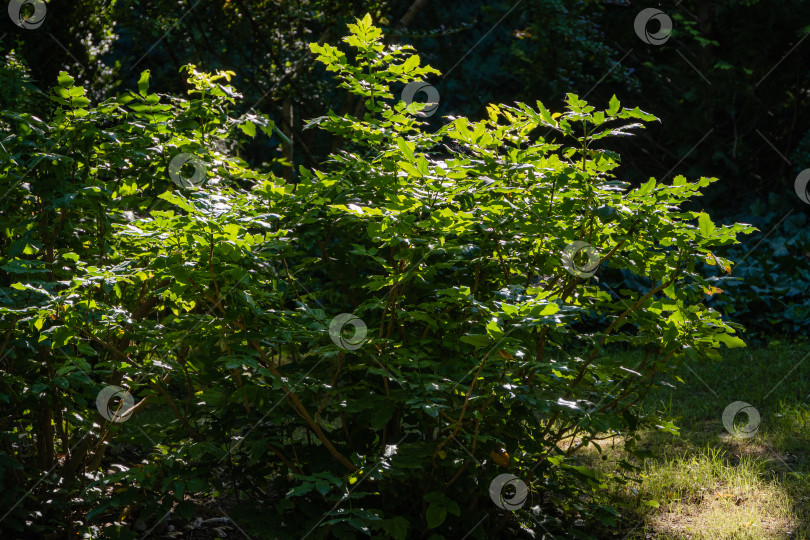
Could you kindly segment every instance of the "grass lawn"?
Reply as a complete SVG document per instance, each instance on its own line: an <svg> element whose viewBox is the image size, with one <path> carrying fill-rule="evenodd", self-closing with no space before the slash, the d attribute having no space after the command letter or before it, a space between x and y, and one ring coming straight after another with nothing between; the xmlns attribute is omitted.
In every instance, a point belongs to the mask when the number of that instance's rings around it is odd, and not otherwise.
<svg viewBox="0 0 810 540"><path fill-rule="evenodd" d="M658 410L671 417L680 428L680 437L655 432L645 433L643 447L659 457L642 460L627 457L619 440L602 442L602 454L592 447L580 454L581 461L604 472L612 472L622 458L642 468L640 484L629 484L616 493L629 504L620 512L622 527L606 538L649 539L810 539L810 347L806 344L790 345L773 342L766 346L724 351L723 362L692 363L668 379L676 388L659 387L643 402L646 410ZM724 428L722 417L725 407L735 401L748 402L759 411L762 421L752 437L736 437ZM746 414L736 415L738 429L747 422Z"/></svg>

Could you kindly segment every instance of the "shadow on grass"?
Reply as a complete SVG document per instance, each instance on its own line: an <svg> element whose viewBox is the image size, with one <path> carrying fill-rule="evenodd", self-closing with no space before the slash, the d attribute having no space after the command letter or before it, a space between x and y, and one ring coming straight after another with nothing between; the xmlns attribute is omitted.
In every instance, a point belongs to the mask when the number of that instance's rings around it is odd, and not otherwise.
<svg viewBox="0 0 810 540"><path fill-rule="evenodd" d="M602 455L593 449L583 452L578 459L597 470L613 472L620 460L626 459L641 469L637 477L642 483L615 488L614 493L622 504L620 529L600 533L600 538L655 539L685 538L698 539L810 538L810 353L810 347L805 344L790 346L777 345L764 348L725 351L723 362L690 363L670 376L673 387L659 386L645 400L643 409L671 417L682 431L679 437L657 432L642 433L641 446L657 457L641 461L627 456L619 439L602 445ZM727 405L738 401L749 403L760 413L761 421L755 434L747 438L734 437L723 425L722 417ZM734 420L738 429L747 422L746 414L739 413Z"/></svg>

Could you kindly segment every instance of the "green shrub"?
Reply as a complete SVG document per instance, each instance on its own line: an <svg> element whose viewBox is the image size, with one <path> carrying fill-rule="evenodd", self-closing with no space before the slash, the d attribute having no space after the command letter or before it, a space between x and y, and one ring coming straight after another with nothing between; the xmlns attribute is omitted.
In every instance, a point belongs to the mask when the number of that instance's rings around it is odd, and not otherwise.
<svg viewBox="0 0 810 540"><path fill-rule="evenodd" d="M731 262L712 253L752 226L716 226L706 214L678 210L713 179L650 181L635 190L610 175L619 157L598 147L604 137L625 135L655 117L612 100L604 112L569 94L566 112L552 114L541 105L489 105L487 119L453 118L436 132L426 131L415 114L422 106L396 100L394 89L432 73L408 47L387 47L368 16L350 27L349 55L330 45L310 46L344 88L365 98L365 117L329 114L311 123L345 139L345 146L318 170L301 170L299 182L290 185L224 151L221 141L274 132L273 124L259 116L232 117L229 111L239 97L225 73L207 74L188 69L192 100L149 94L146 71L136 92L92 106L66 73L52 94L59 108L44 121L30 113L2 113L3 145L14 158L3 162L3 232L5 370L0 376L0 397L5 403L0 459L3 508L10 508L29 488L31 492L0 524L12 530L74 530L123 536L133 523L157 524L169 511L188 520L211 498L219 504L234 495L240 503L228 513L250 535L279 538L372 536L454 538L507 537L526 527L560 532L615 523L617 512L603 489L611 480L569 461L574 451L616 433L633 453L640 426L676 431L672 424L633 409L646 390L687 356L717 358L719 346L744 346L734 326L701 303L711 282L698 271L707 258L729 271ZM530 486L530 496L510 512L494 504L489 487L505 473ZM96 409L96 397L108 384L130 389L136 406L114 422L118 405ZM604 352L615 343L645 350L639 365L622 365ZM639 278L639 287L613 291L599 276L626 271ZM192 171L170 164L178 153L193 154L208 173L186 182ZM573 242L589 243L600 268L570 251ZM553 129L569 144L549 144L542 135ZM357 326L368 335L342 331Z"/></svg>
<svg viewBox="0 0 810 540"><path fill-rule="evenodd" d="M810 288L810 270L807 263L810 258L810 233L806 227L807 219L804 213L791 213L790 209L795 203L792 192L790 198L781 197L771 194L767 201L758 201L752 205L748 213L752 222L762 233L736 246L729 246L723 254L737 263L732 274L728 275L718 269L713 270L711 278L720 292L713 299L713 307L725 314L729 319L745 324L747 330L760 338L769 339L775 336L785 336L794 339L810 328L810 300L805 292Z"/></svg>

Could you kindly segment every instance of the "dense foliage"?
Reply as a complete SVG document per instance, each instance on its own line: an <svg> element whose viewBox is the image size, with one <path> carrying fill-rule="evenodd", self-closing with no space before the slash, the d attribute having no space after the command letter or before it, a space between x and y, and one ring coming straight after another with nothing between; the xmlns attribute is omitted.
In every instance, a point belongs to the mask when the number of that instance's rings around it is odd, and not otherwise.
<svg viewBox="0 0 810 540"><path fill-rule="evenodd" d="M364 100L364 114L325 114L309 123L341 139L340 149L318 168L300 168L296 184L239 158L245 140L279 133L264 115L233 113L240 99L227 71L208 73L185 66L190 98L150 92L150 72L142 72L135 90L93 105L69 73L60 74L47 109L16 57L5 58L2 121L2 305L0 476L4 531L63 531L115 537L166 525L162 518L192 519L211 501L239 500L229 513L247 533L285 538L379 536L498 537L540 527L557 532L613 524L621 508L604 497L604 483L628 481L624 476L605 478L569 461L574 451L617 433L632 452L640 426L677 429L659 417L639 415L633 406L659 377L688 357L718 357L717 348L743 346L738 329L701 302L716 284L704 271L706 261L729 274L732 262L716 253L750 225L715 226L708 214L679 208L714 179L649 181L635 189L613 176L620 156L603 148L609 138L628 135L654 116L611 99L602 111L569 94L565 112L552 114L541 104L489 105L484 120L456 117L434 131L416 114L425 106L397 99L403 84L434 74L408 46L387 45L369 16L353 24L344 49L316 42L310 48L345 89ZM492 502L490 487L506 470L530 487L531 497L510 512ZM646 351L639 365L624 365L605 354L609 347L625 344ZM625 277L628 285L615 291L608 283ZM125 400L109 404L111 385Z"/></svg>
<svg viewBox="0 0 810 540"><path fill-rule="evenodd" d="M774 337L792 339L805 333L810 324L810 300L806 293L810 288L810 231L808 231L806 214L790 212L791 202L771 194L768 200L755 203L750 210L750 220L760 231L771 233L757 241L749 240L728 250L727 257L738 262L732 274L726 275L718 269L714 270L712 280L719 290L710 305L734 319L746 321L746 328L761 340L768 340Z"/></svg>
<svg viewBox="0 0 810 540"><path fill-rule="evenodd" d="M441 115L463 115L476 120L487 117L486 103L539 100L551 109L561 109L569 92L596 103L607 103L613 94L656 113L662 120L632 139L613 139L605 143L624 157L615 175L637 186L651 176L667 180L677 170L691 177L714 176L720 180L707 187L698 207L687 201L684 209L709 211L723 221L755 222L763 230L740 250L720 251L735 262L754 247L746 262L758 261L745 276L758 290L733 280L720 288L744 293L715 297L725 314L763 337L805 327L803 299L787 291L804 289L802 237L782 230L807 209L793 191L794 176L808 167L810 54L806 45L810 4L797 0L687 0L666 4L620 0L552 0L433 2L426 0L306 0L226 0L159 3L122 0L111 2L48 0L46 18L37 30L20 29L5 18L0 19L0 51L14 50L30 61L34 82L46 87L66 68L92 99L101 101L135 85L142 70L149 68L153 84L164 92L182 94L185 82L179 67L192 62L204 71L233 70L232 82L245 97L234 105L234 114L262 112L279 126L274 136L246 140L239 153L251 165L273 164L272 172L296 183L300 167L317 168L339 142L325 130L305 129L306 121L330 107L339 114L361 115L362 100L348 92L336 92L330 78L312 62L307 43L334 41L348 22L368 11L384 28L387 42L417 45L424 60L445 72L431 81L441 95L441 112L429 119L434 129L442 124ZM673 24L664 44L646 44L635 31L636 17L650 6L660 8ZM768 249L782 237L792 260L771 265ZM752 295L781 299L763 303ZM780 221L790 211L790 221Z"/></svg>

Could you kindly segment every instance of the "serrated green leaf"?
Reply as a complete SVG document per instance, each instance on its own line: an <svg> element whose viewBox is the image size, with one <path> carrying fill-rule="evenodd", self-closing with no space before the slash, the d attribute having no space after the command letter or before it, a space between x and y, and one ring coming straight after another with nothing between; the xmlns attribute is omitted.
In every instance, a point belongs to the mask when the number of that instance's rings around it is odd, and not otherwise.
<svg viewBox="0 0 810 540"><path fill-rule="evenodd" d="M447 514L447 509L443 506L434 503L429 505L426 513L428 529L435 528L441 525L445 521Z"/></svg>
<svg viewBox="0 0 810 540"><path fill-rule="evenodd" d="M150 75L150 70L148 69L141 72L139 79L137 83L139 94L144 97L146 97L148 92Z"/></svg>
<svg viewBox="0 0 810 540"><path fill-rule="evenodd" d="M460 339L462 342L470 344L476 347L482 347L487 345L491 342L487 335L479 334L470 334L460 337Z"/></svg>

